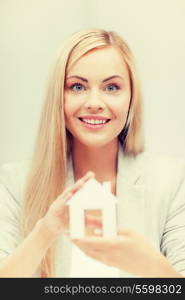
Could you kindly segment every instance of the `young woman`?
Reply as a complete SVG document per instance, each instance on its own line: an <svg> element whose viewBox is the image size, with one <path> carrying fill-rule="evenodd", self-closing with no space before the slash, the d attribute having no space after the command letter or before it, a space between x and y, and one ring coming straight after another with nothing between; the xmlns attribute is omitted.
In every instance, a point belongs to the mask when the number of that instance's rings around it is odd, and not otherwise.
<svg viewBox="0 0 185 300"><path fill-rule="evenodd" d="M74 245L84 254L105 266L119 270L119 276L164 277L181 277L185 275L185 166L181 161L145 153L142 128L142 100L133 56L127 44L114 32L108 32L98 29L79 31L67 41L59 52L49 82L32 160L29 162L5 164L1 169L0 208L0 277L70 277L74 254ZM101 183L105 181L111 182L111 191L118 198L117 213L118 235L114 238L104 238L95 230L101 226L101 221L95 212L89 213L86 217L87 232L95 233L78 240L71 240L67 234L69 218L66 202L93 176ZM77 276L81 274L80 268L76 270Z"/></svg>

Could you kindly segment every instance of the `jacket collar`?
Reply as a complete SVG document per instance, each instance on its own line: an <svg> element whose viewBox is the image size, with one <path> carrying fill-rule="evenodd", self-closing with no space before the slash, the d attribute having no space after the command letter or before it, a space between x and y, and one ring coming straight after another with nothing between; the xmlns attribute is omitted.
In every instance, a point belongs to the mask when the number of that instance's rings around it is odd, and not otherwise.
<svg viewBox="0 0 185 300"><path fill-rule="evenodd" d="M119 142L118 159L118 165L117 176L117 180L120 181L120 180L129 185L134 185L138 182L139 182L142 172L142 166L143 168L142 161L144 156L143 153L136 155L138 156L130 155L126 155L123 150L123 148Z"/></svg>

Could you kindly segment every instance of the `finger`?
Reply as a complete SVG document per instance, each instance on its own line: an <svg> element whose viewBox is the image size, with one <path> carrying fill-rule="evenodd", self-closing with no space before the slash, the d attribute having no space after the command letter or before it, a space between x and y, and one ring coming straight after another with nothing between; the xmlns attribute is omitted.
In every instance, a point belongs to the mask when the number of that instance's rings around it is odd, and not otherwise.
<svg viewBox="0 0 185 300"><path fill-rule="evenodd" d="M86 237L82 239L74 239L73 242L74 242L78 245L82 247L84 247L88 249L97 249L95 250L107 249L111 247L115 244L115 241L111 239L106 239L102 237L90 236L91 237Z"/></svg>
<svg viewBox="0 0 185 300"><path fill-rule="evenodd" d="M80 181L76 182L71 188L71 186L67 188L66 188L64 192L58 196L57 200L63 200L61 201L66 202L66 200L69 200L75 192L81 188L83 184L83 182L82 181L78 182Z"/></svg>
<svg viewBox="0 0 185 300"><path fill-rule="evenodd" d="M80 245L77 245L78 248L82 251L88 256L101 262L108 265L111 265L107 263L106 257L106 253L104 249L103 250L103 251L99 249L92 249L86 248Z"/></svg>
<svg viewBox="0 0 185 300"><path fill-rule="evenodd" d="M69 189L68 191L64 191L66 192L62 194L56 199L55 203L56 201L55 205L59 207L63 208L71 198L73 195L73 194Z"/></svg>
<svg viewBox="0 0 185 300"><path fill-rule="evenodd" d="M76 192L90 179L94 177L94 173L92 172L87 172L82 178L77 181L76 182L73 187L72 186L71 192L75 193Z"/></svg>
<svg viewBox="0 0 185 300"><path fill-rule="evenodd" d="M89 179L94 177L94 173L92 172L87 172L85 176L80 179L76 181L72 187L68 187L59 197L67 197L71 194L73 194L77 192Z"/></svg>
<svg viewBox="0 0 185 300"><path fill-rule="evenodd" d="M76 181L76 185L77 184L80 182L85 182L89 180L91 178L95 177L95 176L94 172L90 171L88 171L85 175Z"/></svg>
<svg viewBox="0 0 185 300"><path fill-rule="evenodd" d="M94 250L95 251L85 251L82 249L83 252L88 256L100 262L109 266L111 266L111 265L106 258L106 253L101 251L102 252L98 251Z"/></svg>
<svg viewBox="0 0 185 300"><path fill-rule="evenodd" d="M91 171L88 171L84 176L85 181L87 178L87 181L90 177L91 178L95 177L95 173Z"/></svg>
<svg viewBox="0 0 185 300"><path fill-rule="evenodd" d="M80 242L76 242L75 240L71 241L79 248L83 251L89 252L93 251L98 253L102 252L102 249L101 249L94 247L89 247L89 246L84 244Z"/></svg>
<svg viewBox="0 0 185 300"><path fill-rule="evenodd" d="M71 186L67 188L57 197L57 200L61 200L67 197L68 197L68 196L71 192L72 187Z"/></svg>
<svg viewBox="0 0 185 300"><path fill-rule="evenodd" d="M62 200L62 203L65 204L66 204L69 199L79 190L80 190L85 183L85 182L89 180L89 179L94 177L94 173L90 171L86 173L82 178L75 182L75 184L71 187L66 188L64 192L60 195L58 196L57 200L60 201Z"/></svg>
<svg viewBox="0 0 185 300"><path fill-rule="evenodd" d="M82 247L81 249L87 256L97 260L102 261L102 253L96 252L98 251L94 251L90 250L92 251L86 250L85 251Z"/></svg>
<svg viewBox="0 0 185 300"><path fill-rule="evenodd" d="M53 211L55 215L55 216L60 217L63 222L64 223L68 224L69 222L69 206L67 205L64 204L66 203L61 203L61 201L57 202L56 202L53 207Z"/></svg>

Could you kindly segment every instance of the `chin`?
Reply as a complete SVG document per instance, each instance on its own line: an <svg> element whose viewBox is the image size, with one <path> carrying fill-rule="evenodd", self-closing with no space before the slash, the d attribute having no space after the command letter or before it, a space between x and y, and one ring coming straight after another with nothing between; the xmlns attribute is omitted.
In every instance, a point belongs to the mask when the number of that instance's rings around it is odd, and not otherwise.
<svg viewBox="0 0 185 300"><path fill-rule="evenodd" d="M111 140L106 140L108 139L104 140L106 139L102 140L104 139L98 140L95 139L97 138L95 138L88 140L89 139L84 140L86 139L80 140L82 139L77 139L80 143L81 144L89 148L96 148L103 147L111 143L113 141Z"/></svg>

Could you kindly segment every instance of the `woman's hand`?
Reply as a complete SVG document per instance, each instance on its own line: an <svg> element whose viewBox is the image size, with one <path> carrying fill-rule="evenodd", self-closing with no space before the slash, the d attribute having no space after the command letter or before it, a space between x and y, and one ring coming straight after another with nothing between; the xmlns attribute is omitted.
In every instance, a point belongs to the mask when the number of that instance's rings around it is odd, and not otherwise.
<svg viewBox="0 0 185 300"><path fill-rule="evenodd" d="M134 275L144 277L181 277L181 275L174 270L163 255L152 247L148 241L141 235L137 233L130 230L119 230L118 235L114 238L108 238L91 236L81 239L72 241L87 255L105 264L122 270ZM91 222L92 225L92 219Z"/></svg>
<svg viewBox="0 0 185 300"><path fill-rule="evenodd" d="M75 182L75 184L67 189L60 195L57 198L51 205L49 208L48 212L46 214L42 219L43 225L47 230L47 231L52 234L54 239L60 234L64 233L68 228L69 222L69 216L68 207L67 203L76 192L82 188L86 181L90 180L89 179L94 177L94 173L92 172L87 172L85 176L82 177L82 178Z"/></svg>

